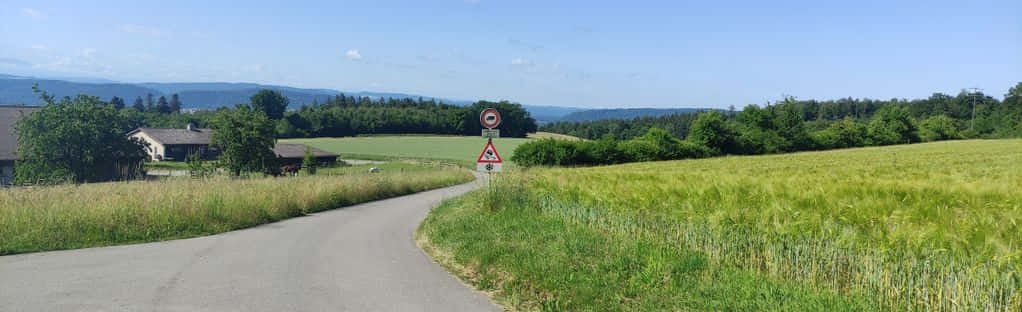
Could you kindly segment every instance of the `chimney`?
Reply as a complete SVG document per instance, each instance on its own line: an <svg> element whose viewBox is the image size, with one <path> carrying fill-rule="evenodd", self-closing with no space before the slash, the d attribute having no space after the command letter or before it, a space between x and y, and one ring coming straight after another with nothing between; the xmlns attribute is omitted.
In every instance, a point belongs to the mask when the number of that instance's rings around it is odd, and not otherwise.
<svg viewBox="0 0 1022 312"><path fill-rule="evenodd" d="M189 122L186 126L186 130L189 131L195 131L193 123Z"/></svg>

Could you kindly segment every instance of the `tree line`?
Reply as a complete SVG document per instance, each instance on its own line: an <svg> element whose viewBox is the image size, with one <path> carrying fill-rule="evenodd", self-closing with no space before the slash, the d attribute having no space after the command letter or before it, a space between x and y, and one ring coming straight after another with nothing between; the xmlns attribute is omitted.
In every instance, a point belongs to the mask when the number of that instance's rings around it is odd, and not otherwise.
<svg viewBox="0 0 1022 312"><path fill-rule="evenodd" d="M291 112L286 112L281 121L277 123L277 132L280 137L334 137L353 136L365 134L406 134L410 133L460 135L479 135L482 128L478 120L480 112L486 108L496 108L502 114L501 135L511 137L524 137L529 133L537 131L537 124L530 114L518 104L505 101L498 102L480 101L468 106L458 106L432 100L406 98L402 99L373 99L366 97L352 97L341 94L329 99L324 103L314 103Z"/></svg>
<svg viewBox="0 0 1022 312"><path fill-rule="evenodd" d="M1022 137L1022 82L1010 89L1002 101L977 93L963 93L953 97L936 94L925 100L901 101L843 100L822 102L797 100L788 98L781 102L763 107L751 105L738 112L732 110L725 112L717 111L652 118L640 118L629 121L608 121L553 124L542 129L599 140L578 142L549 140L529 142L518 147L512 160L523 166L546 165L597 165L644 161L710 157L720 155L749 155L910 143L968 138ZM975 99L975 121L972 120L972 99Z"/></svg>
<svg viewBox="0 0 1022 312"><path fill-rule="evenodd" d="M1017 93L1020 86L1011 87L1003 102L981 92L971 92L963 91L954 96L936 92L928 98L909 100L901 99L881 100L846 98L828 101L787 99L775 105L766 105L765 109L771 114L779 109L778 105L792 106L805 123L805 127L811 131L822 131L835 123L841 123L848 119L862 123L868 122L881 109L888 106L896 106L905 108L910 116L918 123L936 116L944 116L952 120L957 133L965 138L984 137L989 138L1018 137L1022 135L1016 127L1022 118L1022 112L1011 96ZM688 130L696 114L677 114L660 117L645 117L628 120L606 120L582 122L558 122L547 124L540 128L541 131L559 133L589 139L597 139L607 136L621 140L641 136L650 128L666 129L675 136L683 138L687 136ZM723 113L730 119L737 118L737 112L733 108ZM973 123L973 104L975 104L975 118Z"/></svg>

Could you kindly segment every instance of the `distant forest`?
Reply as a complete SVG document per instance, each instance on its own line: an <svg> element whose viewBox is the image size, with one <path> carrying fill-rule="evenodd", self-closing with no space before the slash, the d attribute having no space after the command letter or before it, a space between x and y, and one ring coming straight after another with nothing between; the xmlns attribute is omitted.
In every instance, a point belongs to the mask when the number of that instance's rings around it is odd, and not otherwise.
<svg viewBox="0 0 1022 312"><path fill-rule="evenodd" d="M846 98L826 101L789 99L761 108L768 115L777 115L780 111L794 110L803 119L807 131L821 131L838 122L847 120L864 123L873 118L875 113L887 106L903 107L916 122L920 123L932 117L944 116L950 119L957 135L964 138L981 137L993 138L1006 137L1022 137L1022 104L1017 101L1022 89L1022 84L1010 89L1003 102L981 92L961 92L955 96L936 92L928 98L909 100L902 99L880 100ZM611 138L621 140L642 136L651 128L661 128L680 138L687 137L690 126L697 116L693 112L655 117L641 117L628 120L605 120L574 122L555 122L541 126L540 131L559 133L589 139ZM739 118L738 111L730 110L723 114L732 120ZM972 120L975 102L975 125Z"/></svg>
<svg viewBox="0 0 1022 312"><path fill-rule="evenodd" d="M285 112L283 118L275 122L277 136L281 138L314 137L338 137L377 134L424 134L479 135L482 129L477 119L483 108L497 108L502 114L502 122L499 128L503 137L525 137L527 133L537 131L537 123L523 107L517 103L480 101L468 106L457 106L433 100L413 99L409 98L392 99L346 96L342 94L327 99L324 103L314 102L310 105L303 105L299 109ZM180 112L180 101L172 95L171 100L153 100L149 97L136 99L134 105L125 105L122 99L114 96L109 103L119 109L121 114L128 120L131 127L183 127L189 123L205 128L215 115L217 111L203 110L192 112Z"/></svg>

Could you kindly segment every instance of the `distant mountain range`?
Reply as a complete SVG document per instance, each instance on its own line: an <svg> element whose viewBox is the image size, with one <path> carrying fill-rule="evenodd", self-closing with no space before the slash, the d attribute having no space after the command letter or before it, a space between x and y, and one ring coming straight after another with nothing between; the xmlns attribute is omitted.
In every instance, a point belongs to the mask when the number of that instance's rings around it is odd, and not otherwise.
<svg viewBox="0 0 1022 312"><path fill-rule="evenodd" d="M136 97L145 98L148 93L156 97L178 94L185 109L213 109L247 102L253 94L262 89L271 89L279 91L290 99L290 108L295 109L316 101L323 103L328 98L343 93L341 91L329 89L310 89L250 83L224 83L220 82L202 83L122 83L99 78L40 78L0 74L0 104L15 104L38 105L43 103L32 90L34 83L50 94L58 97L82 94L94 95L106 100L114 96L124 98L127 105L131 105ZM655 116L699 111L704 109L685 108L677 109L586 109L569 106L522 105L540 123L559 121L580 121L606 119L628 119L644 116ZM347 96L379 98L416 98L433 99L456 105L470 105L473 100L450 99L401 93L366 92L343 92Z"/></svg>

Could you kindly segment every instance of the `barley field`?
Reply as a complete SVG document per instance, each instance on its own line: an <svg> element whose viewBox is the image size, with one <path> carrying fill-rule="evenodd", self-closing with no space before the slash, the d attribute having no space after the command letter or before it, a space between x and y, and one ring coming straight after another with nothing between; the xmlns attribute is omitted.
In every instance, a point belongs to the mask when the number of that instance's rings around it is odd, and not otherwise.
<svg viewBox="0 0 1022 312"><path fill-rule="evenodd" d="M504 176L469 199L448 202L433 212L419 231L420 241L446 266L476 286L494 292L505 304L527 310L813 310L1022 311L1022 140L973 140L776 155L641 163L605 167L536 169Z"/></svg>
<svg viewBox="0 0 1022 312"><path fill-rule="evenodd" d="M405 164L385 164L382 173L368 175L363 167L323 168L321 174L313 176L237 179L225 177L216 177L196 179L185 177L159 181L141 181L0 189L0 255L18 253L166 240L206 235L239 229L344 206L458 184L472 180L473 176L461 169Z"/></svg>

